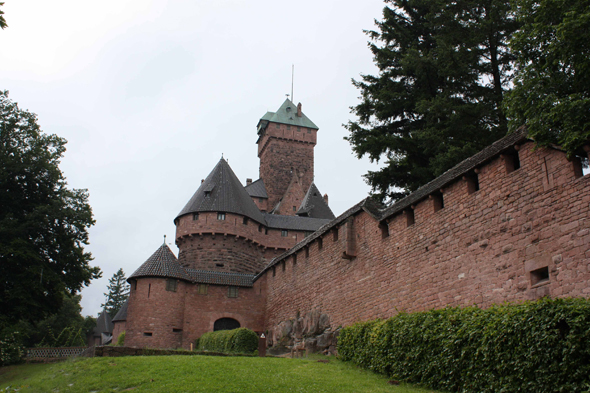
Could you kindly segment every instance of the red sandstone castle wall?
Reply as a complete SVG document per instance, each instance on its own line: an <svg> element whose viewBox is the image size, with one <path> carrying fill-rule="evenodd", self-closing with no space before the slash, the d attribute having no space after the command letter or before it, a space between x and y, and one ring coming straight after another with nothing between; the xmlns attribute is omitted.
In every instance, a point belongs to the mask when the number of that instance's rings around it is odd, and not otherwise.
<svg viewBox="0 0 590 393"><path fill-rule="evenodd" d="M309 251L301 250L296 254L296 264L292 255L264 274L268 281L268 295L266 307L266 329L276 330L279 323L313 310L328 314L333 328L362 320L390 317L400 311L414 311L451 306L477 305L483 307L506 301L521 301L546 296L590 296L590 221L589 217L590 191L590 176L576 178L572 163L567 161L564 154L552 149L533 150L533 143L525 143L519 152L521 168L507 174L504 158L497 157L480 168L479 178L480 190L469 194L467 181L458 179L443 190L444 208L434 212L434 199L425 199L416 205L414 211L415 224L407 227L407 217L401 213L388 219L389 236L384 236L378 222L363 211L354 216L353 229L357 257L352 259L341 258L348 245L347 224L340 225L336 241L333 231L323 235L321 251L317 240L310 244ZM535 285L535 273L547 267L549 280Z"/></svg>
<svg viewBox="0 0 590 393"><path fill-rule="evenodd" d="M169 348L179 348L182 343L184 320L184 309L185 295L190 284L177 280L177 292L166 291L166 278L140 278L131 283L131 288L127 314L125 345L136 347Z"/></svg>
<svg viewBox="0 0 590 393"><path fill-rule="evenodd" d="M112 343L117 343L120 334L126 330L126 321L117 321L113 323L113 334Z"/></svg>
<svg viewBox="0 0 590 393"><path fill-rule="evenodd" d="M293 176L292 170L298 174L302 174L302 187L307 192L313 180L314 166L314 158L313 149L316 143L317 130L303 127L291 126L288 130L285 124L269 123L264 135L258 142L258 155L260 159L260 176L263 180L269 197L267 206L271 210L285 193Z"/></svg>
<svg viewBox="0 0 590 393"><path fill-rule="evenodd" d="M215 321L221 318L231 318L237 320L241 327L245 327L258 332L262 332L264 325L264 300L266 295L265 280L258 280L252 288L239 287L238 292L238 298L228 298L228 286L208 285L207 295L198 294L197 285L191 284L185 299L185 321L182 346L188 349L195 339L207 332L213 331Z"/></svg>
<svg viewBox="0 0 590 393"><path fill-rule="evenodd" d="M298 242L304 239L305 232L288 230L288 236L282 236L282 230L267 228L253 220L248 219L245 225L243 216L226 212L226 220L217 220L217 212L201 212L197 221L193 219L193 214L184 215L177 220L176 242L179 248L179 263L183 266L197 269L249 273L259 272L275 256L292 247ZM223 267L216 265L222 263Z"/></svg>

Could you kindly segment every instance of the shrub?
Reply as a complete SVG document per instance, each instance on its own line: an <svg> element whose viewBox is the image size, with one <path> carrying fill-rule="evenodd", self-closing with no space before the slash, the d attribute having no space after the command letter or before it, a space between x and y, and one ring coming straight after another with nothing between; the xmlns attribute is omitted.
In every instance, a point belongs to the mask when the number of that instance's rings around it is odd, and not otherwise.
<svg viewBox="0 0 590 393"><path fill-rule="evenodd" d="M4 366L20 362L24 356L25 352L25 348L23 346L21 341L18 336L17 332L7 334L0 338L0 366Z"/></svg>
<svg viewBox="0 0 590 393"><path fill-rule="evenodd" d="M476 307L458 308L449 308L409 314L401 313L387 320L377 320L354 324L343 329L338 339L338 352L342 359L351 361L362 367L408 382L423 383L435 389L464 392L576 392L587 391L590 386L590 299L549 299L545 298L535 302L499 305L483 310Z"/></svg>
<svg viewBox="0 0 590 393"><path fill-rule="evenodd" d="M224 330L205 333L195 341L196 350L225 353L239 353L250 354L257 350L258 346L258 336L254 331L244 328L239 328L231 330Z"/></svg>
<svg viewBox="0 0 590 393"><path fill-rule="evenodd" d="M126 333L126 331L124 331L120 333L117 339L116 346L124 346L124 342Z"/></svg>

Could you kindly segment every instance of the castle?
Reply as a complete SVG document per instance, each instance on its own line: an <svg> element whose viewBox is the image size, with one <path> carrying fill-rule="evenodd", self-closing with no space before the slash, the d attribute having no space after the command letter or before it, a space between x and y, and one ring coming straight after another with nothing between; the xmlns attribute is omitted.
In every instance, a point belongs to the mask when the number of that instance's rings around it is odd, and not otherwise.
<svg viewBox="0 0 590 393"><path fill-rule="evenodd" d="M128 278L132 288L127 306L114 318L114 340L125 329L125 345L138 347L189 348L196 338L208 331L245 327L267 335L270 346L300 346L310 350L333 351L339 327L363 320L389 317L400 311L414 311L451 306L477 305L483 307L506 301L521 301L547 296L590 296L590 176L583 176L580 158L568 159L559 148L536 148L523 129L508 135L388 208L367 198L335 218L328 205L327 195L323 196L313 182L314 156L318 127L288 98L276 112L269 112L258 121L258 156L260 160L260 178L243 186L222 158L175 219L178 257L164 244Z"/></svg>

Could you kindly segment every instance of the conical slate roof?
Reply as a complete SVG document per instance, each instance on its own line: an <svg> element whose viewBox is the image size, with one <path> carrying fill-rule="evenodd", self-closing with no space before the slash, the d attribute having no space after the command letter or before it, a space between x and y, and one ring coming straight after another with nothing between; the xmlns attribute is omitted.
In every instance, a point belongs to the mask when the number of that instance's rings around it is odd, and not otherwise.
<svg viewBox="0 0 590 393"><path fill-rule="evenodd" d="M255 204L226 161L222 158L209 175L204 181L190 200L177 217L190 213L199 212L213 211L239 214L250 218L260 223L265 223L264 218Z"/></svg>
<svg viewBox="0 0 590 393"><path fill-rule="evenodd" d="M268 112L260 119L259 124L260 126L260 122L265 122L266 125L268 122L272 122L312 128L317 130L318 128L303 112L301 117L297 116L297 106L291 100L287 98L281 106L276 112Z"/></svg>
<svg viewBox="0 0 590 393"><path fill-rule="evenodd" d="M191 280L178 262L176 257L167 245L163 244L155 253L132 274L128 279L143 277L153 277L174 278L189 281Z"/></svg>
<svg viewBox="0 0 590 393"><path fill-rule="evenodd" d="M99 336L103 333L112 333L113 331L113 324L109 315L106 311L107 310L103 310L103 312L98 316L97 320L97 324L95 328L93 330L95 336Z"/></svg>
<svg viewBox="0 0 590 393"><path fill-rule="evenodd" d="M317 187L312 183L303 200L299 209L296 214L302 216L325 219L334 219L335 217L333 213L324 199Z"/></svg>
<svg viewBox="0 0 590 393"><path fill-rule="evenodd" d="M119 321L126 321L128 304L129 300L127 299L123 304L120 309L112 320L113 323Z"/></svg>

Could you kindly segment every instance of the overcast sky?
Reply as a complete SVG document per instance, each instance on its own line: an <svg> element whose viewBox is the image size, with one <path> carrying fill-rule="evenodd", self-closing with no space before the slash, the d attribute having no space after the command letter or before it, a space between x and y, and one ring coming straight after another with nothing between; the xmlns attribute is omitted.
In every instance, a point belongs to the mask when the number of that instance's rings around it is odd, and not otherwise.
<svg viewBox="0 0 590 393"><path fill-rule="evenodd" d="M374 18L380 19L384 3L379 0L301 0L288 2L275 0L105 0L98 2L75 0L6 0L2 9L9 27L0 31L0 89L6 89L21 108L38 114L40 126L47 133L54 133L69 140L61 167L71 188L88 188L96 223L90 230L90 250L104 275L82 291L83 315L98 315L109 278L121 267L129 277L162 243L164 234L176 255L174 219L223 154L240 180L258 179L256 124L267 111L277 111L291 89L291 65L295 65L294 101L302 103L304 113L320 128L315 154L315 179L321 193L328 193L331 208L337 216L367 195L369 189L360 176L376 165L354 158L342 124L353 118L348 108L358 102L359 93L350 80L376 71L363 29L374 29Z"/></svg>

